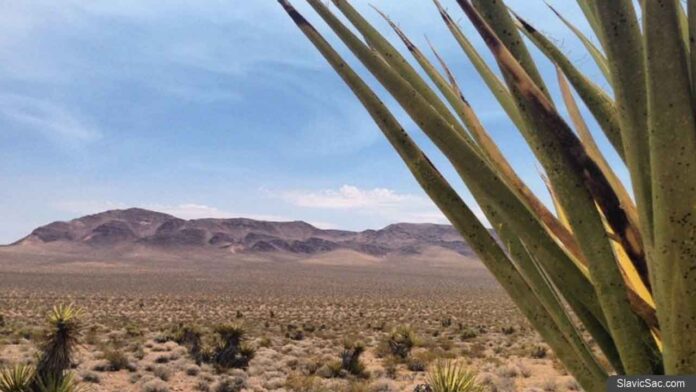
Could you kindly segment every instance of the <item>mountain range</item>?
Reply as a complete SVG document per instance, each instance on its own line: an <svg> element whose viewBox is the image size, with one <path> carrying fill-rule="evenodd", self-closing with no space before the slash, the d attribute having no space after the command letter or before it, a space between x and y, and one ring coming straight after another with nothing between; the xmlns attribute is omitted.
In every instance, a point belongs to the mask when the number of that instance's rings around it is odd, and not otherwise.
<svg viewBox="0 0 696 392"><path fill-rule="evenodd" d="M121 210L111 210L67 221L54 222L38 228L10 246L55 247L81 249L85 247L96 250L109 250L141 247L167 251L175 251L185 249L201 250L205 249L237 253L284 253L302 255L315 255L341 250L348 250L372 256L402 255L417 255L433 248L442 248L468 257L474 254L454 228L448 225L400 223L390 225L378 230L351 231L321 229L303 221L275 222L256 220L244 218L218 219L213 218L184 220L168 214L137 208Z"/></svg>

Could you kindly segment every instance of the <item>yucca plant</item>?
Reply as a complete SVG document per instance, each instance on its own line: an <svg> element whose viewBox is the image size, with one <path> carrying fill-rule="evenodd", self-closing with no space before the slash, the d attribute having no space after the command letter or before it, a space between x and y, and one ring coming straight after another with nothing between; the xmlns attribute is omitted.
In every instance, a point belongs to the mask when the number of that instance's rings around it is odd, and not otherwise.
<svg viewBox="0 0 696 392"><path fill-rule="evenodd" d="M28 392L33 379L34 378L35 370L31 365L16 365L14 366L0 369L0 392Z"/></svg>
<svg viewBox="0 0 696 392"><path fill-rule="evenodd" d="M413 330L410 326L402 325L393 329L388 338L387 342L390 350L393 355L399 358L404 359L408 357L413 347L416 346L418 338Z"/></svg>
<svg viewBox="0 0 696 392"><path fill-rule="evenodd" d="M255 348L246 343L246 331L242 326L235 324L227 323L216 326L214 330L217 339L211 357L212 362L217 366L223 369L234 368L246 368L255 355L256 351Z"/></svg>
<svg viewBox="0 0 696 392"><path fill-rule="evenodd" d="M696 180L696 124L694 118L696 83L696 1L688 0L688 15L678 0L646 0L636 9L632 0L577 0L599 44L563 19L585 46L612 88L607 92L576 68L553 42L509 10L503 0L456 0L493 55L503 78L496 74L438 0L434 0L435 9L539 161L554 202L553 212L523 182L483 126L444 60L433 49L440 71L404 32L387 19L423 71L419 72L346 0L332 0L354 29L347 27L321 0L306 0L453 165L502 241L495 240L374 92L320 34L287 0L278 0L290 16L353 91L428 195L467 241L565 366L588 391L603 390L607 374L696 374ZM622 183L589 132L570 88L579 96L631 174L631 186ZM521 35L526 36L556 67L570 123L560 113ZM595 341L601 353L590 347Z"/></svg>
<svg viewBox="0 0 696 392"><path fill-rule="evenodd" d="M354 342L346 341L344 344L344 350L340 353L341 361L341 369L344 370L353 375L362 377L366 376L365 371L365 366L361 360L361 356L365 350L365 345L361 342Z"/></svg>
<svg viewBox="0 0 696 392"><path fill-rule="evenodd" d="M472 372L468 371L464 365L460 362L449 360L437 360L428 372L426 378L427 384L433 392L480 392L484 390L476 381L476 375Z"/></svg>
<svg viewBox="0 0 696 392"><path fill-rule="evenodd" d="M34 382L34 390L42 390L51 386L71 385L71 382L63 383L65 377L73 377L65 372L69 370L82 328L81 320L82 310L71 304L66 306L61 304L54 307L49 313L48 319L49 327L43 339L36 369L36 374Z"/></svg>
<svg viewBox="0 0 696 392"><path fill-rule="evenodd" d="M37 392L86 392L90 390L87 386L79 383L73 373L67 373L59 378L50 377L47 379L39 381Z"/></svg>

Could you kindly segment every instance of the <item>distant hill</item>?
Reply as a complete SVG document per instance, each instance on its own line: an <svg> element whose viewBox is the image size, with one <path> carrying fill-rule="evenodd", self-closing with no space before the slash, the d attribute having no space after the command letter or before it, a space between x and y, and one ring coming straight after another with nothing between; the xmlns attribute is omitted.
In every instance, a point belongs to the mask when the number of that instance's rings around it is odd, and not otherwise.
<svg viewBox="0 0 696 392"><path fill-rule="evenodd" d="M472 250L462 239L455 229L448 225L399 223L390 225L380 230L350 231L320 229L303 221L283 222L262 221L243 218L225 219L203 219L185 220L163 213L137 208L114 210L86 216L66 222L54 222L36 229L11 246L53 247L57 245L64 249L72 249L116 250L131 247L143 247L166 251L175 251L183 249L198 249L223 250L235 253L267 253L271 252L304 255L318 255L334 251L347 250L373 256L398 255L421 255L434 248L439 248L467 256L473 256Z"/></svg>

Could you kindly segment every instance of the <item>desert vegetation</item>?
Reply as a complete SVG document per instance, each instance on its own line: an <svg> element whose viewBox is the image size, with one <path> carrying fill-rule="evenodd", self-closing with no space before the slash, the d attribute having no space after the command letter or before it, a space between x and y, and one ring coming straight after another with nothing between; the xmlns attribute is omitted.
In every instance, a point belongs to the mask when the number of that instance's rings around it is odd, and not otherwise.
<svg viewBox="0 0 696 392"><path fill-rule="evenodd" d="M74 304L72 309L80 309L78 342L71 351L71 363L64 373L81 388L93 391L410 391L446 391L458 389L438 389L433 380L445 381L450 373L475 376L475 385L486 390L542 390L551 378L557 391L578 389L572 378L487 272L480 268L407 266L344 267L275 263L234 265L227 269L215 268L211 261L195 260L206 273L184 271L168 264L141 259L121 262L119 267L92 266L69 269L66 264L53 260L49 263L26 261L20 270L0 262L0 306L4 320L0 330L0 367L6 372L35 370L48 333L55 330L46 318L56 304ZM255 277L256 284L248 282L251 275ZM537 353L546 348L544 357Z"/></svg>
<svg viewBox="0 0 696 392"><path fill-rule="evenodd" d="M502 240L498 242L438 170L378 96L329 43L287 0L278 2L359 99L424 190L469 243L568 370L587 391L603 391L608 374L691 374L696 372L696 270L693 263L696 250L696 128L693 93L696 20L694 2L688 2L688 14L681 1L605 1L577 0L595 37L589 38L567 20L562 20L583 43L610 86L608 92L585 76L561 50L533 24L541 21L525 21L513 13L503 1L457 0L458 5L488 47L503 78L494 72L439 0L433 2L451 33L509 117L512 128L519 130L539 162L556 210L552 212L524 183L482 125L446 61L432 48L440 70L387 15L381 14L420 67L420 72L368 21L347 1L332 2L345 19L341 19L321 0L306 1L451 163ZM630 172L631 187L623 183L596 144L570 88L579 95L618 157L617 162ZM553 62L569 122L547 87L548 75L541 74L523 36ZM599 351L590 350L589 340L598 343Z"/></svg>

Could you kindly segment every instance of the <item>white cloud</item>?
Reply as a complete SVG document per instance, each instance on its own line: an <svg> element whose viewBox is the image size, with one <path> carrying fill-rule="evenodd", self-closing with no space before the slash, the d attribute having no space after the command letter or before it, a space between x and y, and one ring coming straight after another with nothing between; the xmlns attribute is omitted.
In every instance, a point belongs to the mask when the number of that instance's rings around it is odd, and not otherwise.
<svg viewBox="0 0 696 392"><path fill-rule="evenodd" d="M101 137L101 132L89 125L80 116L61 106L46 100L25 96L10 94L0 95L0 117L42 134L53 141L63 144L72 145L92 141Z"/></svg>
<svg viewBox="0 0 696 392"><path fill-rule="evenodd" d="M279 198L294 206L311 209L336 210L349 214L375 217L379 217L386 222L443 223L447 222L446 218L428 198L424 196L405 193L400 193L390 189L384 188L362 189L352 185L344 185L337 189L309 190L292 190L279 192L267 191L270 196Z"/></svg>
<svg viewBox="0 0 696 392"><path fill-rule="evenodd" d="M302 207L336 209L373 208L378 207L387 208L394 207L411 202L418 202L421 198L407 194L399 194L392 190L384 188L377 188L364 190L352 185L344 185L336 190L329 189L316 191L304 191L300 190L286 191L281 193L282 198L294 205Z"/></svg>

